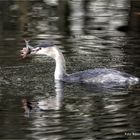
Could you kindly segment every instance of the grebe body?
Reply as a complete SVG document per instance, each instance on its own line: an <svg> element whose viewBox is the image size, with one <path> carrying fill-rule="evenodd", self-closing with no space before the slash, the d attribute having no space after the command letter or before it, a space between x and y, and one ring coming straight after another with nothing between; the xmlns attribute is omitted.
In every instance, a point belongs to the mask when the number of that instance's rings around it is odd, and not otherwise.
<svg viewBox="0 0 140 140"><path fill-rule="evenodd" d="M113 69L101 68L94 68L96 69L91 69L83 71L82 71L65 76L64 76L63 80L64 82L75 83L73 82L80 83L91 84L99 86L104 86L109 87L118 86L116 87L121 86L122 87L126 86L133 85L137 84L139 80L138 78L127 73L121 72Z"/></svg>

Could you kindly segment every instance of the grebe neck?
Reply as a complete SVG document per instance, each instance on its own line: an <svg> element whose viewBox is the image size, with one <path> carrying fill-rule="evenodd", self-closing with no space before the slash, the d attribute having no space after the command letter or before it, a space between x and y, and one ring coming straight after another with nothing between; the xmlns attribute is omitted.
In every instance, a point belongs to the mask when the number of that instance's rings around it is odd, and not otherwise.
<svg viewBox="0 0 140 140"><path fill-rule="evenodd" d="M66 70L65 61L63 54L57 49L56 55L55 58L56 65L55 70L54 76L55 80L63 80L63 78L66 74Z"/></svg>

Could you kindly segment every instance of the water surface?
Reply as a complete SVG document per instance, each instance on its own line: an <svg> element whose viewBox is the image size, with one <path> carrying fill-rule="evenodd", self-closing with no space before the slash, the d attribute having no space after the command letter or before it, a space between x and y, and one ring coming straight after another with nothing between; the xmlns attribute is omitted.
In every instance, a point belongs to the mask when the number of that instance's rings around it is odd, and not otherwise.
<svg viewBox="0 0 140 140"><path fill-rule="evenodd" d="M136 139L140 139L140 116L139 112L140 106L139 85L129 89L108 90L102 89L97 89L89 86L72 84L68 85L63 85L63 87L56 86L53 80L53 76L55 63L52 59L45 57L38 57L24 60L19 57L19 52L21 48L25 46L24 42L24 38L31 39L32 45L47 41L52 42L60 48L64 54L66 61L68 74L74 72L87 69L100 67L112 68L129 73L138 77L140 77L139 73L140 69L139 65L140 55L139 47L140 41L140 34L137 32L121 32L116 29L127 23L129 6L127 0L122 0L118 1L100 0L91 2L90 0L86 2L77 0L73 0L68 3L59 3L59 9L53 0L50 4L47 0L41 1L30 1L30 2L6 1L1 1L0 19L0 115L0 139L22 139L57 140L70 140L75 139L90 140L101 139L105 140L120 139L132 140ZM25 115L21 105L21 99L25 98L32 100L39 101L43 99L51 99L53 101L58 101L59 106L59 110L48 110L44 112L40 111Z"/></svg>

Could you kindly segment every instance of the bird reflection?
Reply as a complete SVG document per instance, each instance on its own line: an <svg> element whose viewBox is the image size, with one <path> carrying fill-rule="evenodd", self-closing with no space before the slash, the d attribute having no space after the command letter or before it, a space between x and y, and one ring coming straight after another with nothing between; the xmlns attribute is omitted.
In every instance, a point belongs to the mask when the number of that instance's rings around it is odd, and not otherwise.
<svg viewBox="0 0 140 140"><path fill-rule="evenodd" d="M62 106L63 98L63 83L59 81L55 81L55 91L56 95L52 97L51 95L51 97L42 99L38 101L31 101L25 98L21 100L22 106L22 107L24 110L26 115L28 115L33 112L43 111L54 110L60 110Z"/></svg>

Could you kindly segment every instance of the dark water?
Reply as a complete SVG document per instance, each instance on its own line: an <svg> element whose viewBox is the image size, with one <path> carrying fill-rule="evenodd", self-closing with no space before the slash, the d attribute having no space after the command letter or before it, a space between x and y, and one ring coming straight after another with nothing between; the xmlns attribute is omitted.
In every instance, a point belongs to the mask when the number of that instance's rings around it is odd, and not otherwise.
<svg viewBox="0 0 140 140"><path fill-rule="evenodd" d="M29 2L23 1L0 1L0 139L15 139L60 140L70 140L74 139L89 140L101 140L124 139L129 140L140 139L140 106L139 85L129 89L108 90L102 89L96 89L82 85L64 85L61 87L53 82L54 62L51 58L39 57L24 60L19 57L19 51L24 45L24 38L31 39L31 45L46 41L50 41L60 47L63 52L66 60L68 74L74 72L91 68L101 67L112 68L127 72L140 78L139 70L140 72L140 52L139 48L140 40L140 34L137 32L121 32L116 29L121 26L126 25L128 17L129 4L127 0L104 0L90 1L74 0L66 2L59 2L59 6L52 1L49 4L47 0L41 1L32 1ZM40 111L32 113L29 116L25 115L21 105L21 99L25 98L37 101L44 99L51 99L50 101L58 103L59 110L53 109L43 112Z"/></svg>

